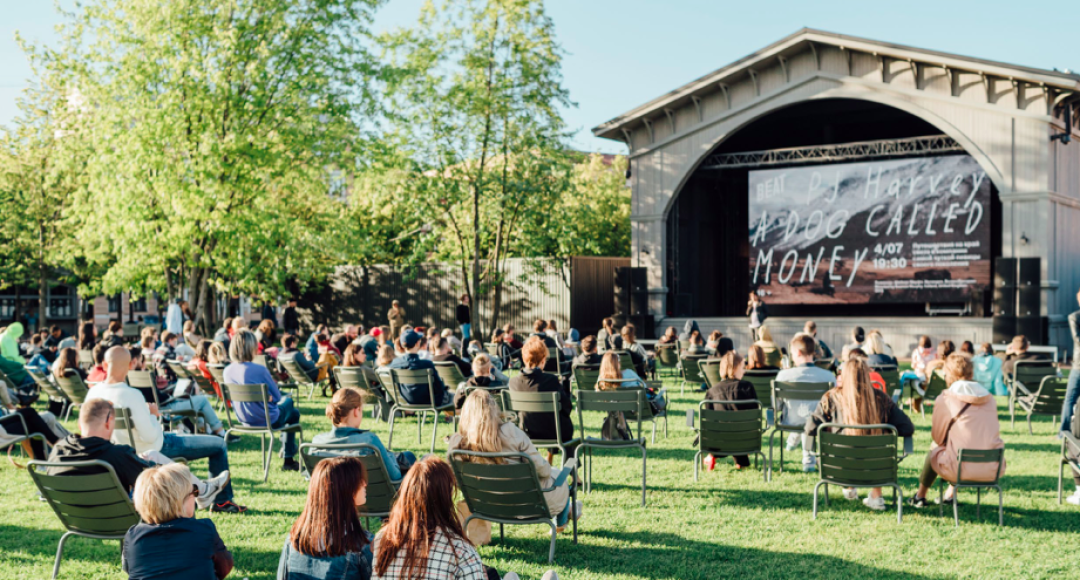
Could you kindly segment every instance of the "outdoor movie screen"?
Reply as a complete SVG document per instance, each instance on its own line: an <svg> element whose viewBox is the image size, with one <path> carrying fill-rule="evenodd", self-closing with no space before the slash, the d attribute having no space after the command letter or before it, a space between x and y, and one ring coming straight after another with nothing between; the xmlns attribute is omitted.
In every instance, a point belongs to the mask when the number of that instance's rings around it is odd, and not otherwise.
<svg viewBox="0 0 1080 580"><path fill-rule="evenodd" d="M842 304L892 302L961 302L989 287L991 274L990 219L991 182L973 158L964 154L866 162L831 164L749 171L750 288L775 304Z"/></svg>

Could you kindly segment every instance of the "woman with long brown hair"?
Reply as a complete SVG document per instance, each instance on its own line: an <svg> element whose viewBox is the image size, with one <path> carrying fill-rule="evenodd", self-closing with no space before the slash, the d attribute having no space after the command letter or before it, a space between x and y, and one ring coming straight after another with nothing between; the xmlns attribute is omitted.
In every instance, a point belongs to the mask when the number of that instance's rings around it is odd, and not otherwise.
<svg viewBox="0 0 1080 580"><path fill-rule="evenodd" d="M76 349L69 347L65 347L59 351L52 367L52 371L55 377L59 379L65 376L68 371L73 371L77 374L85 381L87 376L87 372L78 366L77 353Z"/></svg>
<svg viewBox="0 0 1080 580"><path fill-rule="evenodd" d="M440 580L448 578L463 580L486 580L487 576L476 549L466 536L458 517L454 502L456 487L455 477L449 464L435 456L428 456L413 466L405 476L389 518L374 540L373 550L376 555L372 577L381 580Z"/></svg>
<svg viewBox="0 0 1080 580"><path fill-rule="evenodd" d="M77 343L79 350L91 350L94 348L96 341L96 327L92 321L87 321L80 324Z"/></svg>
<svg viewBox="0 0 1080 580"><path fill-rule="evenodd" d="M743 358L736 351L732 350L727 352L721 357L718 369L718 373L721 380L707 391L704 400L723 401L734 401L739 400L756 401L758 396L752 383L743 380L746 368ZM712 403L707 406L712 410L734 411L739 410L751 410L756 407L751 404ZM745 455L732 456L737 469L742 469L750 465L749 456ZM714 455L708 454L703 459L704 466L709 472L715 468L716 462Z"/></svg>
<svg viewBox="0 0 1080 580"><path fill-rule="evenodd" d="M370 579L373 558L370 547L371 535L361 525L357 509L366 502L367 475L363 464L358 458L344 456L320 460L313 471L304 510L293 525L280 557L277 580L306 580L314 578L338 578L348 580L366 580Z"/></svg>
<svg viewBox="0 0 1080 580"><path fill-rule="evenodd" d="M895 427L898 437L908 437L914 433L914 426L906 415L885 392L872 387L870 376L870 368L861 357L852 357L846 362L837 386L827 391L820 401L816 410L806 423L805 434L809 437L816 437L819 426L825 423L856 425L888 424ZM880 512L885 509L885 502L880 488L872 488L863 505ZM883 431L876 429L858 429L846 434L863 435L880 435ZM857 488L848 488L844 490L845 498L853 500L858 498Z"/></svg>
<svg viewBox="0 0 1080 580"><path fill-rule="evenodd" d="M340 366L345 367L358 367L364 364L366 360L365 352L361 344L351 343L345 348L343 355L343 359Z"/></svg>

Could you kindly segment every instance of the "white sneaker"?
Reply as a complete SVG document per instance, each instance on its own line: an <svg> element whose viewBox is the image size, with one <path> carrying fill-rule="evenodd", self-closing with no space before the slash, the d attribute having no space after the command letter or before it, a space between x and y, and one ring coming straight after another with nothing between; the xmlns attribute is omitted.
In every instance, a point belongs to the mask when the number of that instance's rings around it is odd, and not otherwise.
<svg viewBox="0 0 1080 580"><path fill-rule="evenodd" d="M518 574L514 572L508 572L505 574L501 576L502 580L520 580L520 578Z"/></svg>
<svg viewBox="0 0 1080 580"><path fill-rule="evenodd" d="M1080 505L1080 490L1078 490L1071 495L1065 498L1066 502L1072 505Z"/></svg>
<svg viewBox="0 0 1080 580"><path fill-rule="evenodd" d="M846 499L851 500L859 500L859 494L857 488L843 488L843 495Z"/></svg>
<svg viewBox="0 0 1080 580"><path fill-rule="evenodd" d="M793 451L797 448L801 441L801 435L797 433L791 433L787 438L785 446L785 451Z"/></svg>
<svg viewBox="0 0 1080 580"><path fill-rule="evenodd" d="M541 580L558 580L558 576L555 570L546 571Z"/></svg>
<svg viewBox="0 0 1080 580"><path fill-rule="evenodd" d="M228 483L231 477L229 471L225 470L215 477L204 481L202 493L196 499L197 509L209 509L213 504L216 497Z"/></svg>
<svg viewBox="0 0 1080 580"><path fill-rule="evenodd" d="M804 457L804 460L802 468L804 472L811 473L817 471L816 460L814 456Z"/></svg>
<svg viewBox="0 0 1080 580"><path fill-rule="evenodd" d="M868 497L863 500L863 504L867 507L873 510L878 511L884 511L886 508L886 504L883 497L874 498Z"/></svg>

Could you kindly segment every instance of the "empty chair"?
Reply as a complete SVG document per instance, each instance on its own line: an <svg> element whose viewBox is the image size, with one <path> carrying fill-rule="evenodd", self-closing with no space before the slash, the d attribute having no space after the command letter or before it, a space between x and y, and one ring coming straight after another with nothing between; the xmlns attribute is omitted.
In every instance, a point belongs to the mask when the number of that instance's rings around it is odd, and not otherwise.
<svg viewBox="0 0 1080 580"><path fill-rule="evenodd" d="M1026 412L1029 434L1033 434L1032 425L1032 415L1041 415L1060 418L1065 399L1065 395L1068 385L1068 379L1052 376L1044 376L1034 391L1029 390L1025 383L1016 380L1013 384L1018 396L1011 398L1010 413L1010 425L1014 426L1017 407Z"/></svg>

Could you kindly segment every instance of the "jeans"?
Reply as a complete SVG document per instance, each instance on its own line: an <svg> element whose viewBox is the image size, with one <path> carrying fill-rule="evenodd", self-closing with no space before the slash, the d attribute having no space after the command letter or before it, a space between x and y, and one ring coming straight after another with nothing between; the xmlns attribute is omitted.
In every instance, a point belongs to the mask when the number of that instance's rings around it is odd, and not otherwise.
<svg viewBox="0 0 1080 580"><path fill-rule="evenodd" d="M300 414L299 410L295 408L293 400L289 397L285 397L278 403L279 413L278 418L271 425L272 428L278 429L290 424L297 424L300 420ZM295 432L281 433L281 437L284 448L284 458L289 459L294 458L298 452L298 448L296 442Z"/></svg>
<svg viewBox="0 0 1080 580"><path fill-rule="evenodd" d="M1075 367L1069 373L1067 390L1064 399L1062 414L1062 418L1061 431L1069 431L1071 428L1071 420L1075 407L1080 396L1080 370Z"/></svg>
<svg viewBox="0 0 1080 580"><path fill-rule="evenodd" d="M172 433L165 433L162 447L160 452L167 457L174 459L181 457L190 460L205 458L209 458L209 472L211 477L215 477L229 468L226 444L223 438L212 435L179 435ZM234 494L230 482L222 490L215 499L215 503L222 503L232 500Z"/></svg>
<svg viewBox="0 0 1080 580"><path fill-rule="evenodd" d="M471 323L461 324L462 339L467 345L468 341L471 336Z"/></svg>
<svg viewBox="0 0 1080 580"><path fill-rule="evenodd" d="M571 513L571 512L574 507L572 504L572 497L568 498L566 506L556 517L556 524L558 528L564 526L568 523Z"/></svg>
<svg viewBox="0 0 1080 580"><path fill-rule="evenodd" d="M794 447L797 442L801 442L803 452L802 455L802 461L804 466L811 466L816 465L816 460L812 453L812 447L806 435L802 433L789 433L787 440L788 447Z"/></svg>
<svg viewBox="0 0 1080 580"><path fill-rule="evenodd" d="M205 422L211 432L216 432L222 428L222 422L217 416L211 404L206 396L200 394L188 397L178 398L162 406L162 410L194 410Z"/></svg>

